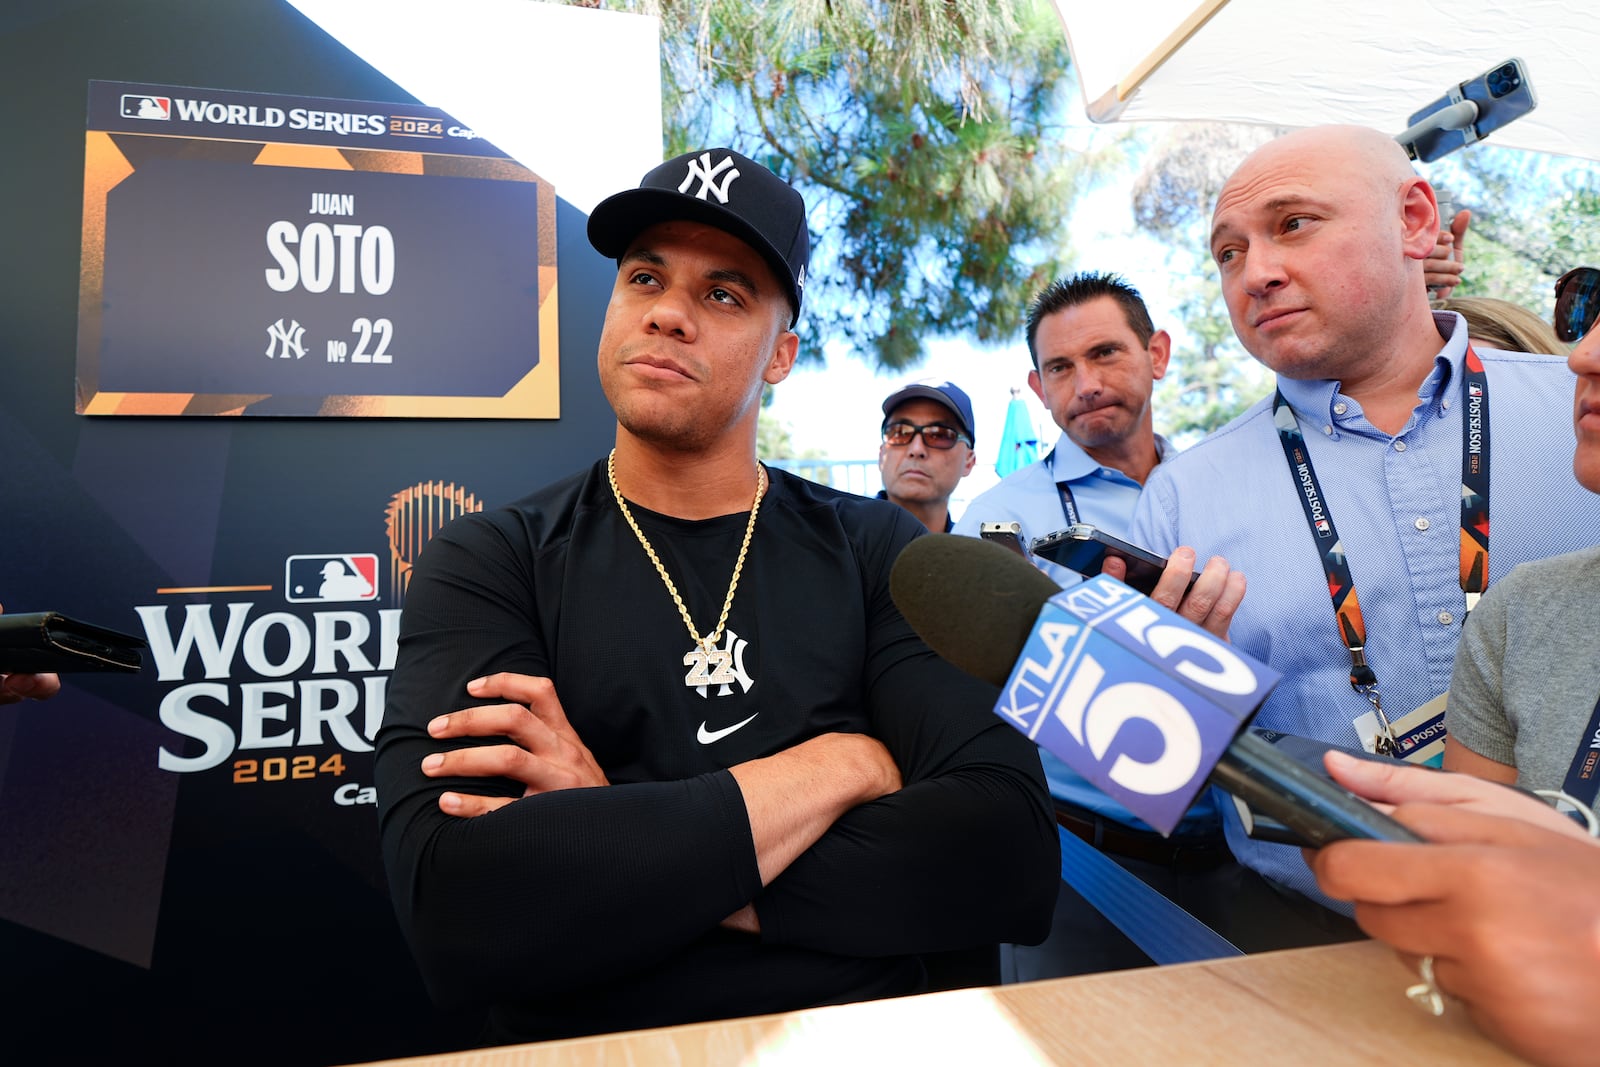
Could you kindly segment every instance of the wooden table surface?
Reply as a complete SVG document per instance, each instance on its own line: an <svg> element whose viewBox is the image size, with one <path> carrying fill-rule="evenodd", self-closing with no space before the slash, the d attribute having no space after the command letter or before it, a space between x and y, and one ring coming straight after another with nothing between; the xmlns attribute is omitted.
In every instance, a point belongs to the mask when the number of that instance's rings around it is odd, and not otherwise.
<svg viewBox="0 0 1600 1067"><path fill-rule="evenodd" d="M1043 1064L1276 1065L1503 1065L1523 1063L1478 1035L1456 1002L1440 1018L1431 1017L1407 1000L1403 991L1416 980L1388 948L1371 941L1204 962L932 994L749 1018L390 1061L412 1067L622 1067L754 1065L948 1064L979 1065Z"/></svg>

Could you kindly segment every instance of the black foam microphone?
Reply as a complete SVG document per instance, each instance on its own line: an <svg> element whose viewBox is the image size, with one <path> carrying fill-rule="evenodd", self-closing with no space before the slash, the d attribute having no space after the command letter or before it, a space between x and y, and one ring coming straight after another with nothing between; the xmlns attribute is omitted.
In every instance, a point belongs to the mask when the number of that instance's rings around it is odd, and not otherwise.
<svg viewBox="0 0 1600 1067"><path fill-rule="evenodd" d="M999 686L1006 687L1049 599L1063 592L1057 584L1007 548L977 539L932 533L911 542L895 562L890 579L891 596L910 625L936 653L965 672ZM1230 721L1231 736L1213 737L1209 750L1221 750L1206 779L1287 828L1313 848L1345 837L1414 843L1422 840L1400 823L1275 748L1270 742ZM1084 748L1069 745L1050 749L1092 783L1107 788L1107 766L1085 756ZM1154 683L1171 684L1155 656L1133 644L1133 653L1144 657L1140 673ZM1215 733L1219 726L1195 721L1184 729ZM1126 594L1144 601L1151 619L1156 605L1129 589ZM1126 802L1126 789L1116 795Z"/></svg>

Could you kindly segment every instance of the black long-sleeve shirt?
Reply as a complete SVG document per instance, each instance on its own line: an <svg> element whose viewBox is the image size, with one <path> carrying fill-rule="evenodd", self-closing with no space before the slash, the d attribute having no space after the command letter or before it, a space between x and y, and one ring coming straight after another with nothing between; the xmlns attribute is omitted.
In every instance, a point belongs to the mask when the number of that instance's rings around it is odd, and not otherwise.
<svg viewBox="0 0 1600 1067"><path fill-rule="evenodd" d="M721 646L733 655L734 681L695 689L685 682L689 635L662 581L620 514L600 465L505 509L458 520L430 541L411 578L377 757L383 847L397 911L436 999L491 1002L497 1037L526 1040L782 1010L917 991L924 977L921 955L1005 941L1036 942L1048 928L1060 860L1035 748L991 712L996 691L941 662L910 630L888 596L888 572L897 553L922 528L903 511L773 472ZM436 805L444 789L520 797L522 785L505 779L428 779L418 768L425 755L465 744L428 738L425 725L434 715L472 705L465 683L498 670L550 677L568 718L613 784L539 794L473 820L445 816ZM831 731L868 733L885 743L902 771L903 789L852 810L763 890L741 792L727 768ZM686 521L633 509L702 632L715 625L748 516ZM718 923L753 900L761 924L760 936L725 930Z"/></svg>

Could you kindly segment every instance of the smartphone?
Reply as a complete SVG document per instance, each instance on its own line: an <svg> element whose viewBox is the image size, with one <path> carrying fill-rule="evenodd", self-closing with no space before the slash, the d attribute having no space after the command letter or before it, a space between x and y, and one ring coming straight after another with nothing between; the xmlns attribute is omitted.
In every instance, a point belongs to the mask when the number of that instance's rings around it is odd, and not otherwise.
<svg viewBox="0 0 1600 1067"><path fill-rule="evenodd" d="M1030 545L1032 553L1088 577L1100 574L1106 557L1111 556L1124 560L1127 567L1126 584L1148 596L1159 580L1167 563L1166 559L1087 524L1077 524L1036 539Z"/></svg>
<svg viewBox="0 0 1600 1067"><path fill-rule="evenodd" d="M1421 842L1414 832L1333 781L1322 764L1322 753L1333 746L1313 739L1248 728L1231 741L1209 780L1231 795L1247 835L1258 840L1316 848L1343 838L1372 839L1382 841ZM1389 758L1346 749L1354 757L1389 761Z"/></svg>
<svg viewBox="0 0 1600 1067"><path fill-rule="evenodd" d="M1444 96L1413 114L1408 121L1409 128L1428 116L1462 100L1472 100L1478 107L1478 117L1471 126L1457 130L1435 130L1418 136L1410 147L1419 160L1430 162L1483 138L1532 110L1538 102L1523 62L1513 57L1477 77L1452 88Z"/></svg>
<svg viewBox="0 0 1600 1067"><path fill-rule="evenodd" d="M1316 848L1342 837L1373 837L1380 840L1394 840L1379 833L1350 832L1350 826L1328 828L1313 821L1309 826L1297 817L1295 826L1262 811L1258 805L1264 802L1276 807L1284 815L1278 794L1302 797L1321 795L1335 798L1334 808L1347 814L1353 812L1382 826L1389 825L1374 809L1339 803L1334 790L1344 793L1358 805L1365 805L1332 780L1323 761L1324 752L1337 749L1353 757L1393 765L1394 758L1345 747L1299 735L1291 735L1253 727L1245 732L1253 736L1249 746L1269 745L1323 784L1296 790L1283 784L1297 778L1302 784L1307 780L1291 767L1286 770L1277 790L1264 792L1245 789L1230 793L1245 832L1251 838L1269 842ZM1282 770L1282 764L1269 760L1258 760L1255 765ZM1287 812L1298 816L1301 804ZM1253 773L1253 777L1264 778L1265 774Z"/></svg>
<svg viewBox="0 0 1600 1067"><path fill-rule="evenodd" d="M1007 521L1003 522L981 522L979 533L981 539L997 542L1012 550L1024 558L1028 557L1028 550L1021 537L1021 523L1016 521Z"/></svg>

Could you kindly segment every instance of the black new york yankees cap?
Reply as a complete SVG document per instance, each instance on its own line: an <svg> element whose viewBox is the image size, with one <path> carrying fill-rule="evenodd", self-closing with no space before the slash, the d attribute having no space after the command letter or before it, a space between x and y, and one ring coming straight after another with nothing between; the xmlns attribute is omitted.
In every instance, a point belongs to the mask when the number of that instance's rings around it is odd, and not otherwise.
<svg viewBox="0 0 1600 1067"><path fill-rule="evenodd" d="M619 260L639 232L657 223L680 220L698 221L722 229L744 240L765 257L781 283L786 283L793 311L790 327L798 320L809 257L810 245L804 201L800 193L765 167L730 149L719 148L686 153L657 166L644 176L638 188L613 195L596 206L589 219L587 233L592 246L603 255Z"/></svg>

